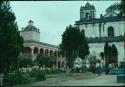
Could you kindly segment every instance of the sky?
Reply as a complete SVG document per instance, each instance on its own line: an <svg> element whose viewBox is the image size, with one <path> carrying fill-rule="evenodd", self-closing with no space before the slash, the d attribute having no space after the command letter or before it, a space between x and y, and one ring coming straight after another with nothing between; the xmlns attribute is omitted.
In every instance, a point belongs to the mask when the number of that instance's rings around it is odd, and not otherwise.
<svg viewBox="0 0 125 87"><path fill-rule="evenodd" d="M71 25L69 24L74 25L76 20L77 22L80 18L80 9L81 5L83 6L88 2L86 1L11 1L10 4L13 12L15 13L16 19L19 29L20 30L28 25L28 21L31 20L33 20L35 26L40 29L40 41L43 42L55 45L57 45L61 43L62 36L61 36L65 30L67 26ZM106 14L105 9L109 6L120 1L114 0L112 0L110 1L88 1L89 3L94 5L96 10L96 17L99 18L100 16L100 14Z"/></svg>

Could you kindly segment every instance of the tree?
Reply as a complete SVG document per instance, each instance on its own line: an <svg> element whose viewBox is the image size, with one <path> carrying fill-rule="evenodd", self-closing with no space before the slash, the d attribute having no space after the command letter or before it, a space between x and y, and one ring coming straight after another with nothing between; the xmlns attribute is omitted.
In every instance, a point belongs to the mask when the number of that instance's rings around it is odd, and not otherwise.
<svg viewBox="0 0 125 87"><path fill-rule="evenodd" d="M108 64L111 63L112 63L112 46L109 45L108 50Z"/></svg>
<svg viewBox="0 0 125 87"><path fill-rule="evenodd" d="M64 32L63 31L62 39L62 43L60 45L61 53L62 51L63 55L65 55L67 63L67 66L70 68L74 67L73 66L73 62L77 56L81 56L82 58L85 57L86 53L87 55L89 51L89 48L87 42L85 42L86 40L85 41L85 36L83 32L83 30L81 33L80 29L76 28L77 27L72 27L70 24L69 27L68 26Z"/></svg>
<svg viewBox="0 0 125 87"><path fill-rule="evenodd" d="M35 62L36 62L41 66L45 65L47 67L51 67L52 65L52 60L50 59L53 59L48 56L43 54L39 54L36 59Z"/></svg>
<svg viewBox="0 0 125 87"><path fill-rule="evenodd" d="M20 57L18 60L18 67L20 68L30 66L34 65L33 64L33 60L30 58L24 58Z"/></svg>
<svg viewBox="0 0 125 87"><path fill-rule="evenodd" d="M107 12L112 11L120 11L120 14L123 15L125 14L125 0L121 0L121 2L120 3L116 3L110 6L106 9Z"/></svg>
<svg viewBox="0 0 125 87"><path fill-rule="evenodd" d="M89 47L88 43L86 39L84 30L83 30L79 33L81 33L81 38L80 42L81 40L81 45L79 49L79 57L83 59L85 58L85 56L89 54Z"/></svg>
<svg viewBox="0 0 125 87"><path fill-rule="evenodd" d="M20 35L20 31L19 33L17 23L15 20L16 20L15 14L12 11L10 5L11 4L7 1L1 1L0 4L0 72L5 73L9 72L10 67L12 67L12 69L15 69L17 64L18 58L23 48L23 39Z"/></svg>
<svg viewBox="0 0 125 87"><path fill-rule="evenodd" d="M108 55L109 49L108 50L109 47L108 42L106 42L104 47L104 51L105 61L105 65L107 68L108 62L109 57L108 59L109 56Z"/></svg>
<svg viewBox="0 0 125 87"><path fill-rule="evenodd" d="M106 65L106 68L109 63L113 63L117 65L118 61L118 52L116 47L113 43L112 46L108 45L108 42L106 42L104 48L104 53Z"/></svg>
<svg viewBox="0 0 125 87"><path fill-rule="evenodd" d="M118 52L116 47L113 43L112 48L112 60L113 58L112 63L113 61L116 65L118 62Z"/></svg>
<svg viewBox="0 0 125 87"><path fill-rule="evenodd" d="M101 51L100 56L104 61L104 52L102 52Z"/></svg>

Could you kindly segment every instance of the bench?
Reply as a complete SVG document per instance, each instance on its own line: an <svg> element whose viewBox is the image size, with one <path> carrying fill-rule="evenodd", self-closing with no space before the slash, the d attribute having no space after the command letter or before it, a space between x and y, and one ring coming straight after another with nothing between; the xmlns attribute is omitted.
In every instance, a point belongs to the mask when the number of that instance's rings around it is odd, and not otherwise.
<svg viewBox="0 0 125 87"><path fill-rule="evenodd" d="M109 74L112 75L116 75L125 74L125 69L110 69Z"/></svg>
<svg viewBox="0 0 125 87"><path fill-rule="evenodd" d="M122 75L117 75L117 82L120 83L125 83L125 74L120 74Z"/></svg>

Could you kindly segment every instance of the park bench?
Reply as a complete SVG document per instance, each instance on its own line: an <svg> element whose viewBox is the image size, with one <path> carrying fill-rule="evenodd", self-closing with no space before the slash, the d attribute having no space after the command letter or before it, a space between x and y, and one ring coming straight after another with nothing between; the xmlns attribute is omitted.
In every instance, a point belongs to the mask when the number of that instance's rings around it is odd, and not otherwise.
<svg viewBox="0 0 125 87"><path fill-rule="evenodd" d="M125 69L121 68L122 69L110 69L109 74L112 75L116 75L125 74Z"/></svg>
<svg viewBox="0 0 125 87"><path fill-rule="evenodd" d="M125 74L120 74L122 75L117 75L117 82L120 83L125 83Z"/></svg>

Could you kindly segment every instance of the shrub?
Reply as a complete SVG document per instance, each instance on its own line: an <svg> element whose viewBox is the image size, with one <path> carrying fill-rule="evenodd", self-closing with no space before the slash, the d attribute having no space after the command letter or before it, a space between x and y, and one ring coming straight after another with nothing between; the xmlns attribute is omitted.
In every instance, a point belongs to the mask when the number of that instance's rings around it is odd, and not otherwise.
<svg viewBox="0 0 125 87"><path fill-rule="evenodd" d="M44 81L42 80L46 80L46 74L44 70L40 70L42 71L37 72L36 80L40 81L40 80Z"/></svg>
<svg viewBox="0 0 125 87"><path fill-rule="evenodd" d="M18 65L21 69L23 67L32 66L33 64L33 62L31 58L19 58L18 63Z"/></svg>
<svg viewBox="0 0 125 87"><path fill-rule="evenodd" d="M30 68L32 67L22 68L18 69L20 70L7 74L9 75L5 77L7 78L4 80L6 80L6 84L8 84L8 86L7 87L9 86L10 87L10 85L12 85L25 84L35 81L46 80L46 74L45 70L38 67L39 66L33 66L35 67Z"/></svg>
<svg viewBox="0 0 125 87"><path fill-rule="evenodd" d="M16 72L14 73L12 73L8 74L7 81L8 79L7 83L8 82L7 84L11 85L24 84L31 82L30 81L29 77L30 79L30 77L28 73Z"/></svg>

